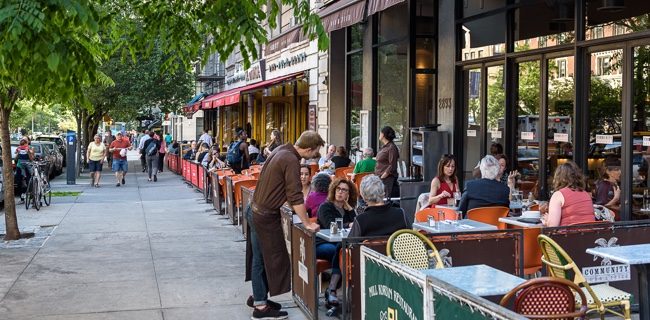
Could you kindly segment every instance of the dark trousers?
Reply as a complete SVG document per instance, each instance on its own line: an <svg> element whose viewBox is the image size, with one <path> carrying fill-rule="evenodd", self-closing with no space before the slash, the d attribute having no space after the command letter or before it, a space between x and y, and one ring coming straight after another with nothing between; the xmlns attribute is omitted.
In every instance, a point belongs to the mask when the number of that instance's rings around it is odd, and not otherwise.
<svg viewBox="0 0 650 320"><path fill-rule="evenodd" d="M382 179L382 183L384 184L385 196L387 198L396 197L400 197L399 186L397 182L397 177L391 175L384 179Z"/></svg>
<svg viewBox="0 0 650 320"><path fill-rule="evenodd" d="M147 165L145 154L143 153L140 158L142 169L143 167L143 171L146 171Z"/></svg>
<svg viewBox="0 0 650 320"><path fill-rule="evenodd" d="M159 153L158 156L159 156L158 160L158 164L157 169L158 167L158 172L163 172L164 163L165 153Z"/></svg>
<svg viewBox="0 0 650 320"><path fill-rule="evenodd" d="M252 215L252 209L247 205L246 214L246 218L248 221L248 225L250 229L249 235L252 248L251 280L254 300L254 305L265 305L268 297L268 283L262 252L254 225Z"/></svg>

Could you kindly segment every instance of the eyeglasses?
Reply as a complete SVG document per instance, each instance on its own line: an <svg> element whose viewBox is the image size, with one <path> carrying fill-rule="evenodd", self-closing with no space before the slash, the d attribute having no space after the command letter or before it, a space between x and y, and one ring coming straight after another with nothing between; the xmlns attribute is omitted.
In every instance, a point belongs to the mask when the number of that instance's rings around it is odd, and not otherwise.
<svg viewBox="0 0 650 320"><path fill-rule="evenodd" d="M349 193L349 189L347 188L336 187L336 191L343 193Z"/></svg>

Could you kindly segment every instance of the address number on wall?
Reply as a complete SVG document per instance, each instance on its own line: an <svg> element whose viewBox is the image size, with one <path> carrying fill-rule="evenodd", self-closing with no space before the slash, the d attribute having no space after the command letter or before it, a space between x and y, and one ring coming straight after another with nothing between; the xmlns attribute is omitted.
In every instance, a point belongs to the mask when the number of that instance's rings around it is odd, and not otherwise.
<svg viewBox="0 0 650 320"><path fill-rule="evenodd" d="M438 101L438 108L441 109L451 109L452 107L452 99L450 98L439 98Z"/></svg>

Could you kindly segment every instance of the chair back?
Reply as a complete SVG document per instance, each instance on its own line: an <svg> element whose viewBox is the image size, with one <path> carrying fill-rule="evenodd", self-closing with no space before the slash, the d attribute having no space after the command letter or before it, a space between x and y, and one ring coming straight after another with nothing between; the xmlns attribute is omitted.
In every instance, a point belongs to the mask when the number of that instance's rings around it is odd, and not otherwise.
<svg viewBox="0 0 650 320"><path fill-rule="evenodd" d="M547 267L548 272L551 276L566 279L572 281L577 285L580 285L586 289L594 300L594 304L600 308L602 307L602 303L589 284L586 280L580 269L568 254L562 247L549 237L541 233L538 237L538 242L542 252L542 261Z"/></svg>
<svg viewBox="0 0 650 320"><path fill-rule="evenodd" d="M341 168L336 168L335 171L335 176L338 178L344 179L348 179L347 173L352 173L354 169L354 167L343 167Z"/></svg>
<svg viewBox="0 0 650 320"><path fill-rule="evenodd" d="M319 172L319 167L317 163L311 163L309 164L310 168L311 176L312 177Z"/></svg>
<svg viewBox="0 0 650 320"><path fill-rule="evenodd" d="M256 186L257 180L255 179L247 179L245 180L233 181L234 199L235 205L238 209L241 205L242 191L241 187L251 187Z"/></svg>
<svg viewBox="0 0 650 320"><path fill-rule="evenodd" d="M390 237L386 246L386 254L393 259L414 269L422 270L431 268L429 264L430 259L435 259L435 269L444 268L443 262L437 250L431 241L423 235L416 231L409 229L402 229L393 233Z"/></svg>
<svg viewBox="0 0 650 320"><path fill-rule="evenodd" d="M499 219L507 216L509 212L509 208L500 206L496 206L494 207L484 207L476 208L472 209L467 212L467 218L473 220L493 225L498 227L498 229L506 229L505 223L498 222Z"/></svg>
<svg viewBox="0 0 650 320"><path fill-rule="evenodd" d="M427 222L430 215L434 220L439 221L439 212L443 212L445 220L457 220L457 212L450 208L439 208L426 208L415 213L415 222Z"/></svg>
<svg viewBox="0 0 650 320"><path fill-rule="evenodd" d="M550 277L539 277L541 278L532 279L521 284L513 289L503 297L500 303L504 307L508 305L511 299L515 296L514 305L514 311L530 319L573 319L578 318L583 319L586 314L587 308L587 300L585 295L581 289L574 283L565 279ZM576 311L576 306L575 299L579 297L581 301L581 306L580 310Z"/></svg>
<svg viewBox="0 0 650 320"><path fill-rule="evenodd" d="M354 177L353 182L354 182L356 186L358 191L360 192L360 185L362 180L365 176L375 174L372 172L367 172L363 173L358 173L354 175Z"/></svg>

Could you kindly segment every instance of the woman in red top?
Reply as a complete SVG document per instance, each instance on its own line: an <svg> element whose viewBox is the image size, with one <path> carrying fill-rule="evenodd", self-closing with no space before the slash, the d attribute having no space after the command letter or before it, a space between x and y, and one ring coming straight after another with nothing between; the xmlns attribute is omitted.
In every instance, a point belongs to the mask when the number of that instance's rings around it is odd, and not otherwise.
<svg viewBox="0 0 650 320"><path fill-rule="evenodd" d="M595 218L593 204L590 194L585 191L585 180L579 167L573 161L569 161L556 168L554 176L553 185L554 192L548 204L548 214L542 218L543 223L549 227L572 225L573 224L594 222Z"/></svg>
<svg viewBox="0 0 650 320"><path fill-rule="evenodd" d="M455 156L448 154L443 155L438 164L438 175L432 180L429 201L429 206L434 208L436 204L447 205L448 199L454 199L454 192L460 192L456 175Z"/></svg>

